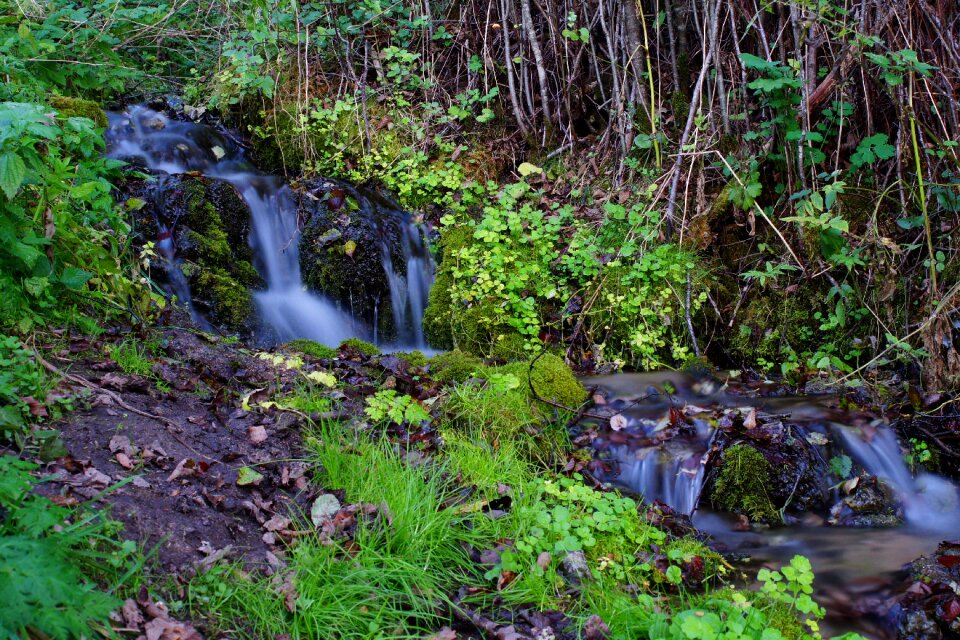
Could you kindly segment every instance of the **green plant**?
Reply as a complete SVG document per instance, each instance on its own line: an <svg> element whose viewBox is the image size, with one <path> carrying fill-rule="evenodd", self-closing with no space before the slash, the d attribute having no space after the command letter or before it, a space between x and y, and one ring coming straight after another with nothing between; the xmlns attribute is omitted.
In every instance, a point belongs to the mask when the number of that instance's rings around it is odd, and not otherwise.
<svg viewBox="0 0 960 640"><path fill-rule="evenodd" d="M842 480L848 478L852 470L852 460L847 454L839 454L841 455L830 457L829 464L830 471L840 478Z"/></svg>
<svg viewBox="0 0 960 640"><path fill-rule="evenodd" d="M286 347L294 351L304 354L312 356L319 359L332 359L336 357L337 353L337 349L323 345L311 340L303 339L297 339L286 343Z"/></svg>
<svg viewBox="0 0 960 640"><path fill-rule="evenodd" d="M371 343L355 338L351 338L341 342L339 349L343 349L354 350L367 357L372 357L380 354L381 353L380 349Z"/></svg>
<svg viewBox="0 0 960 640"><path fill-rule="evenodd" d="M89 119L72 117L61 123L50 119L42 105L15 103L0 104L0 168L0 282L0 327L25 332L35 326L70 319L76 306L88 300L104 303L100 312L109 318L132 303L134 315L144 316L151 299L145 288L130 278L121 261L125 238L130 229L112 198L109 179L122 163L100 157L103 139Z"/></svg>
<svg viewBox="0 0 960 640"><path fill-rule="evenodd" d="M916 473L918 469L928 466L933 460L934 454L928 446L926 442L913 437L909 438L909 446L904 456L905 461L912 473Z"/></svg>
<svg viewBox="0 0 960 640"><path fill-rule="evenodd" d="M6 440L11 434L18 435L25 430L28 422L35 416L46 412L39 403L36 407L31 407L31 402L36 403L43 401L45 394L45 382L42 370L35 361L33 352L22 347L20 340L15 337L0 334L0 432Z"/></svg>
<svg viewBox="0 0 960 640"><path fill-rule="evenodd" d="M119 367L125 373L143 376L151 376L153 363L149 360L147 349L135 339L126 339L121 342L107 347L108 355Z"/></svg>
<svg viewBox="0 0 960 640"><path fill-rule="evenodd" d="M108 616L120 603L114 592L132 577L138 568L135 542L116 542L114 525L96 512L73 511L56 505L48 499L32 493L34 481L30 474L37 466L6 455L0 457L0 596L6 604L0 609L0 635L10 638L40 636L60 639L90 637L109 627ZM110 580L110 592L101 591L92 575Z"/></svg>
<svg viewBox="0 0 960 640"><path fill-rule="evenodd" d="M408 424L414 426L431 419L430 413L408 395L400 395L393 389L379 391L366 399L366 407L364 411L367 416L376 423Z"/></svg>

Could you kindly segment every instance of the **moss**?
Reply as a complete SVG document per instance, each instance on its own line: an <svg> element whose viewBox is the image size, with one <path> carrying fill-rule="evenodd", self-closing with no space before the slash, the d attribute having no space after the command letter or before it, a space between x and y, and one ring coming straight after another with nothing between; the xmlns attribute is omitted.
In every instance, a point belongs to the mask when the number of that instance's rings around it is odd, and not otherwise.
<svg viewBox="0 0 960 640"><path fill-rule="evenodd" d="M816 322L812 317L822 300L822 295L809 285L801 285L797 291L789 294L782 290L761 290L745 304L738 315L737 324L729 340L731 353L743 361L751 363L762 361L769 363L780 363L814 348L817 335Z"/></svg>
<svg viewBox="0 0 960 640"><path fill-rule="evenodd" d="M254 312L254 305L251 293L246 287L234 279L220 272L209 270L200 270L195 278L198 286L194 287L196 298L203 296L206 300L214 320L227 326L231 329L237 331L248 329L249 322Z"/></svg>
<svg viewBox="0 0 960 640"><path fill-rule="evenodd" d="M497 360L507 361L507 362L525 358L526 352L525 348L526 340L518 333L512 332L510 333L504 333L497 336L490 351L490 356Z"/></svg>
<svg viewBox="0 0 960 640"><path fill-rule="evenodd" d="M417 368L426 366L429 360L420 350L415 350L408 353L399 353L395 354L403 360L411 367L417 367Z"/></svg>
<svg viewBox="0 0 960 640"><path fill-rule="evenodd" d="M47 100L50 106L58 112L59 117L66 119L73 117L80 117L87 118L93 121L98 128L106 128L108 124L107 116L100 106L93 101L63 96L56 96L50 95Z"/></svg>
<svg viewBox="0 0 960 640"><path fill-rule="evenodd" d="M368 342L366 342L357 338L351 338L344 341L339 345L339 349L343 350L344 349L354 350L366 356L371 357L381 354L380 348Z"/></svg>
<svg viewBox="0 0 960 640"><path fill-rule="evenodd" d="M712 502L727 511L746 515L753 521L781 522L781 519L767 492L772 473L770 465L761 453L749 445L737 444L724 451L718 475L713 488Z"/></svg>
<svg viewBox="0 0 960 640"><path fill-rule="evenodd" d="M286 343L286 347L291 350L320 359L332 359L337 355L337 350L309 339L297 339Z"/></svg>
<svg viewBox="0 0 960 640"><path fill-rule="evenodd" d="M434 283L430 290L428 305L425 311L423 321L424 335L431 346L442 349L452 349L454 345L453 320L454 312L451 290L454 283L453 272L458 252L473 241L470 226L461 226L445 229L439 244L439 262L437 266Z"/></svg>
<svg viewBox="0 0 960 640"><path fill-rule="evenodd" d="M442 382L451 382L462 383L485 369L481 359L458 350L453 350L435 356L429 360L430 374L433 379Z"/></svg>
<svg viewBox="0 0 960 640"><path fill-rule="evenodd" d="M495 372L513 374L520 380L523 388L530 392L531 385L541 399L549 400L570 408L577 408L585 399L588 393L561 357L549 353L537 358L531 371L529 362L515 362L490 370Z"/></svg>
<svg viewBox="0 0 960 640"><path fill-rule="evenodd" d="M796 611L785 603L773 600L765 602L768 621L770 627L779 631L786 640L799 640L807 636L805 626L798 620Z"/></svg>

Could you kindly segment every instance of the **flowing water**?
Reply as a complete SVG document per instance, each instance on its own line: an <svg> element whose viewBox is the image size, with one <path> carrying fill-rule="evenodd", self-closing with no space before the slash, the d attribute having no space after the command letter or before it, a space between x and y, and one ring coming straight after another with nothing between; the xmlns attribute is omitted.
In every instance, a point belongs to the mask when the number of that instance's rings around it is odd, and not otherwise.
<svg viewBox="0 0 960 640"><path fill-rule="evenodd" d="M255 253L255 265L266 283L266 289L254 293L265 336L272 341L286 341L296 338L307 338L332 346L349 337L372 338L375 332L325 297L305 290L300 270L298 210L295 194L282 178L261 173L245 158L242 148L213 128L193 123L177 121L149 108L137 106L121 114L111 114L107 137L110 157L136 161L158 175L161 187L165 176L193 172L228 182L234 186L250 210L252 224L249 242ZM433 275L433 263L422 227L397 206L377 207L375 199L356 192L368 209L363 213L400 225L404 266L398 270L388 247L383 248L383 266L390 285L391 305L400 344L423 348L422 318ZM169 238L172 230L163 228L157 244L165 261L171 287L179 300L192 311L190 291Z"/></svg>
<svg viewBox="0 0 960 640"><path fill-rule="evenodd" d="M826 627L832 632L855 630L871 638L892 638L889 598L904 575L903 566L922 555L932 553L940 541L957 536L960 526L957 486L946 478L926 473L913 474L904 461L904 451L893 430L881 420L846 413L832 406L829 397L765 398L731 393L716 381L700 381L673 373L657 374L618 374L589 380L605 391L612 406L627 419L624 429L599 433L594 443L600 457L615 461L616 468L606 479L649 500L659 500L692 517L693 523L727 550L749 556L751 566L787 563L794 554L810 557L816 576L816 592L830 612ZM709 455L717 432L717 415L747 415L753 410L789 424L799 438L820 433L813 441L831 443L817 447L823 458L846 453L866 473L880 480L895 493L904 518L903 525L876 529L824 525L830 513L806 514L795 525L746 531L735 516L711 512L700 498L707 480ZM823 478L823 490L830 504L839 502L842 496L835 479ZM688 426L676 432L668 427L681 414Z"/></svg>

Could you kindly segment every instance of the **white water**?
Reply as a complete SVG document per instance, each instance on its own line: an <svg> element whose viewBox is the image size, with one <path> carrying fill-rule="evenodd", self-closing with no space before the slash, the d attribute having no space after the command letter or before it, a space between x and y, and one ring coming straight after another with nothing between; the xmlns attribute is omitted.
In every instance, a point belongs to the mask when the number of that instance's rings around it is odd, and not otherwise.
<svg viewBox="0 0 960 640"><path fill-rule="evenodd" d="M899 443L892 429L883 426L866 430L840 426L835 426L834 431L841 440L846 451L872 475L887 483L895 492L899 500L903 503L905 519L913 525L931 530L956 531L960 528L957 487L945 478L927 473L921 473L914 477L907 466Z"/></svg>
<svg viewBox="0 0 960 640"><path fill-rule="evenodd" d="M396 272L388 246L384 243L382 247L382 261L390 287L392 312L400 343L422 349L426 347L423 331L422 321L434 275L434 266L426 239L419 226L411 222L406 222L401 225L401 238L402 250L405 261L406 275L402 276Z"/></svg>
<svg viewBox="0 0 960 640"><path fill-rule="evenodd" d="M255 252L258 267L268 287L254 295L261 318L270 337L282 341L298 338L307 338L332 346L349 337L368 337L366 329L326 298L306 291L302 281L298 256L299 233L296 204L290 188L279 178L259 173L244 159L242 153L215 131L205 126L171 120L161 113L142 107L133 107L126 114L113 114L107 135L110 157L139 159L150 171L169 174L195 172L232 183L250 209L252 225L250 243ZM408 279L395 275L388 253L384 263L390 282L397 328L411 327L409 334L400 336L420 347L423 343L421 323L427 293L432 282L432 268L428 251L418 251L411 232L404 228L404 242ZM166 262L180 275L172 274L170 279L182 301L190 301L189 289L183 291L185 280L177 268L178 262L171 253Z"/></svg>

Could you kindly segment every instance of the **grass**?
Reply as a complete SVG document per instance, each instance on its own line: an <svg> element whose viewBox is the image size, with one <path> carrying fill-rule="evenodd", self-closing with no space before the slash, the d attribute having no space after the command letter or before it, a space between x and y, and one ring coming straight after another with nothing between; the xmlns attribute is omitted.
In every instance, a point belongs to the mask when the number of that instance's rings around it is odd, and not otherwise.
<svg viewBox="0 0 960 640"><path fill-rule="evenodd" d="M152 368L153 364L150 360L146 346L133 339L126 339L119 343L108 346L107 351L109 356L124 373L146 377L152 377Z"/></svg>
<svg viewBox="0 0 960 640"><path fill-rule="evenodd" d="M443 405L444 419L449 431L468 433L474 438L487 443L496 450L505 442L510 442L516 455L547 469L555 467L570 449L568 433L562 424L545 418L524 391L514 385L515 380L505 384L470 382L454 387Z"/></svg>

